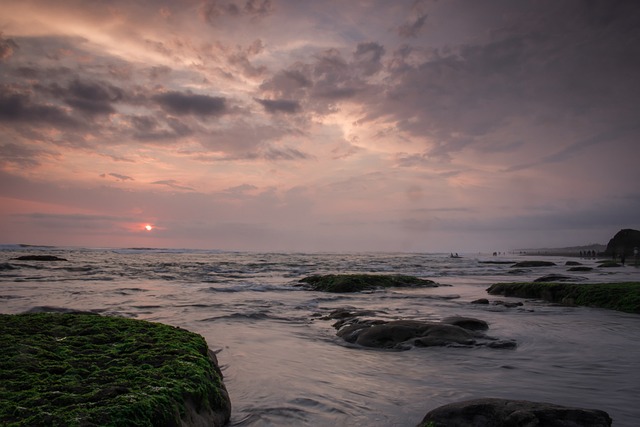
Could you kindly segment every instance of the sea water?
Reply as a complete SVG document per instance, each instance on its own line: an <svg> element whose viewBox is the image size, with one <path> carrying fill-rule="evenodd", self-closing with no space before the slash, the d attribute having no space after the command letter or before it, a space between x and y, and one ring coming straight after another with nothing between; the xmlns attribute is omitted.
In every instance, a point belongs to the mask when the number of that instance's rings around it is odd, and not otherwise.
<svg viewBox="0 0 640 427"><path fill-rule="evenodd" d="M182 250L42 248L0 247L0 313L18 313L40 307L82 310L160 322L201 333L218 356L233 406L231 426L415 426L430 409L452 402L485 397L520 399L606 410L618 426L636 426L640 416L640 316L615 311L583 307L564 307L537 301L523 300L487 295L486 288L494 282L529 281L550 273L567 274L566 260L577 260L595 270L578 273L584 282L640 281L640 268L629 266L610 269L598 268L595 259L468 254L452 259L449 254L363 253L356 254L250 253ZM455 315L475 317L489 322L488 336L517 341L517 349L430 347L399 351L371 350L348 345L336 336L332 321L321 318L336 308L346 308L375 311L375 318L437 321ZM310 274L347 273L407 274L433 280L443 285L437 288L384 290L350 294L331 294L304 290L297 281ZM527 259L552 260L557 266L514 270L510 263ZM56 255L68 261L20 261L12 258L32 254ZM521 301L525 304L517 308L494 304L496 300ZM488 298L492 305L471 304L477 298Z"/></svg>

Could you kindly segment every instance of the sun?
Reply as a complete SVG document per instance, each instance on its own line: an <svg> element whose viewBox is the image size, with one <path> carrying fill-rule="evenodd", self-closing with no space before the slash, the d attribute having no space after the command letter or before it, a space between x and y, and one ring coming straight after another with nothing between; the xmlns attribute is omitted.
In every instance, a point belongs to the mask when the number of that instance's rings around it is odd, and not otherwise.
<svg viewBox="0 0 640 427"><path fill-rule="evenodd" d="M145 231L149 231L153 230L154 227L152 225L148 224L143 227L147 230Z"/></svg>

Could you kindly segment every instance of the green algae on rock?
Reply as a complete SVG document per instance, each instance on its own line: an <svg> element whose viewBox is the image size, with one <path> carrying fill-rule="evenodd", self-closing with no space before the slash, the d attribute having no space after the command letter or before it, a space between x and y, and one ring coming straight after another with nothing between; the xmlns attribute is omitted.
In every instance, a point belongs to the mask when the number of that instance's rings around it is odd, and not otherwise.
<svg viewBox="0 0 640 427"><path fill-rule="evenodd" d="M328 275L316 275L303 278L300 282L307 284L311 290L338 293L356 292L381 288L398 287L438 287L439 285L431 280L418 278L413 276L403 275L351 274L330 274Z"/></svg>
<svg viewBox="0 0 640 427"><path fill-rule="evenodd" d="M0 424L8 426L50 425L55 426L171 426L207 425L220 426L228 423L231 407L216 359L202 336L182 329L163 324L124 318L82 314L36 313L37 314L0 315L0 344L2 351L0 362Z"/></svg>
<svg viewBox="0 0 640 427"><path fill-rule="evenodd" d="M538 282L534 283L497 283L487 289L488 293L494 295L503 295L509 297L531 298L540 299L550 302L571 305L596 307L616 310L626 312L640 314L640 282L606 283L561 283Z"/></svg>

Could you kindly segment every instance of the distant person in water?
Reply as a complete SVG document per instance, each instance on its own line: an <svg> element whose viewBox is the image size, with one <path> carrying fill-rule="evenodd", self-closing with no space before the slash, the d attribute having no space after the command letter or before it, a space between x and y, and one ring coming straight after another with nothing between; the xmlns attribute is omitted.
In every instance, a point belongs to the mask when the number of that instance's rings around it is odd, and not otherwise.
<svg viewBox="0 0 640 427"><path fill-rule="evenodd" d="M624 265L625 265L625 252L623 251L621 255L621 264Z"/></svg>

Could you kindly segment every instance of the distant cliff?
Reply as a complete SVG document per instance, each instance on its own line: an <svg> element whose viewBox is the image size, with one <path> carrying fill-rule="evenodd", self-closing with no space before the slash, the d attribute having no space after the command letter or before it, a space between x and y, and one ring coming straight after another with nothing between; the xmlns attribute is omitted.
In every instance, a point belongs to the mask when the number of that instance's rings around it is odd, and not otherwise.
<svg viewBox="0 0 640 427"><path fill-rule="evenodd" d="M605 254L610 256L614 255L618 256L624 253L625 256L632 256L634 253L634 248L638 248L640 251L640 231L632 229L622 229L608 242Z"/></svg>

